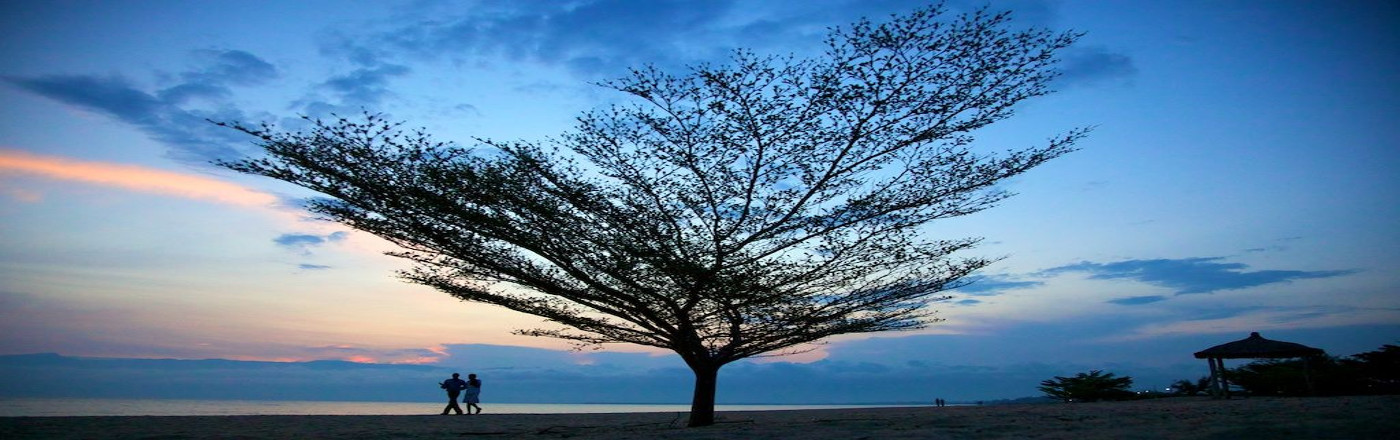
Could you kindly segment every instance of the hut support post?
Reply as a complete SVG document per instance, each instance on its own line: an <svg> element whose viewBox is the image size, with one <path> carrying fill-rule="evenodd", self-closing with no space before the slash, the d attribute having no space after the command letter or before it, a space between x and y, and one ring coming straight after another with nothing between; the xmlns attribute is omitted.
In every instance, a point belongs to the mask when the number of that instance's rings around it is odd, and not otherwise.
<svg viewBox="0 0 1400 440"><path fill-rule="evenodd" d="M1219 382L1220 378L1216 366L1214 358L1207 358L1210 371L1209 394L1214 398L1220 398L1221 395Z"/></svg>
<svg viewBox="0 0 1400 440"><path fill-rule="evenodd" d="M1316 393L1313 381L1311 377L1311 365L1312 361L1310 356L1302 357L1304 378L1308 394L1309 396L1316 395Z"/></svg>
<svg viewBox="0 0 1400 440"><path fill-rule="evenodd" d="M1221 390L1222 394L1225 399L1231 399L1230 387L1226 373L1226 369L1222 358L1215 358L1215 362L1217 363L1216 369L1219 373Z"/></svg>

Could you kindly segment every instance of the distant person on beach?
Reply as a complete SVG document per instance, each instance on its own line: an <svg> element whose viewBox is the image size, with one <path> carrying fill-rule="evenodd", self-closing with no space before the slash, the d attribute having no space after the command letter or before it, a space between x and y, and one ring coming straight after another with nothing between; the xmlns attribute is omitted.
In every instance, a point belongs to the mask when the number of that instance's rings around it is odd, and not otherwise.
<svg viewBox="0 0 1400 440"><path fill-rule="evenodd" d="M479 415L483 409L478 405L480 401L479 396L482 383L475 374L469 374L468 379L465 383L465 392L462 399L463 403L467 403L467 414L472 414L472 409L475 408L475 413Z"/></svg>
<svg viewBox="0 0 1400 440"><path fill-rule="evenodd" d="M449 400L448 404L442 411L441 415L448 415L450 410L455 410L456 415L462 415L464 410L457 404L457 399L462 390L468 389L468 382L461 379L459 373L453 373L451 378L439 384L442 389L446 390Z"/></svg>

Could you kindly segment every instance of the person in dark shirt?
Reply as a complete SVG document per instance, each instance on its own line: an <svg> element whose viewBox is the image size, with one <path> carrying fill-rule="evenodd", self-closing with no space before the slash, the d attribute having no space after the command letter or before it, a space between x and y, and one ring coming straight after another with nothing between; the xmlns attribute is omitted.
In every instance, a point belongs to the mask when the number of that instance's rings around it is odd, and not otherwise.
<svg viewBox="0 0 1400 440"><path fill-rule="evenodd" d="M468 382L459 378L459 373L453 373L451 378L439 384L442 389L446 390L449 400L447 405L443 410L441 415L448 415L450 410L455 410L455 414L462 415L464 410L457 404L457 399L461 391L468 388Z"/></svg>

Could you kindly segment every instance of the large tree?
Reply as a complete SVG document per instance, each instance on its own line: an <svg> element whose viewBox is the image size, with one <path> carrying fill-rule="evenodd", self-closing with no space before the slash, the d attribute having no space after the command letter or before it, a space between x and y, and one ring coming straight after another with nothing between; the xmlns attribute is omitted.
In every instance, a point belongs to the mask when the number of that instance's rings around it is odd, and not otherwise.
<svg viewBox="0 0 1400 440"><path fill-rule="evenodd" d="M806 59L736 51L727 64L694 66L679 76L649 66L602 85L633 96L631 102L582 114L575 129L548 141L477 140L473 149L440 142L369 113L364 119L315 120L307 131L289 132L267 125L229 125L258 137L267 155L222 165L300 185L328 196L309 201L310 211L393 242L414 265L399 276L467 301L491 304L543 318L559 326L518 331L522 334L563 338L584 344L627 343L673 350L696 374L690 426L713 424L717 374L722 365L748 357L782 352L835 335L920 328L935 319L927 306L991 260L951 256L979 242L973 238L931 239L921 227L933 220L979 212L1009 196L994 184L1070 151L1084 129L1053 136L1043 145L992 154L971 149L973 131L1010 116L1017 102L1048 93L1057 51L1070 45L1078 35L1040 30L1010 30L1008 14L980 11L945 20L935 5L876 24L865 20L830 31L823 56Z"/></svg>

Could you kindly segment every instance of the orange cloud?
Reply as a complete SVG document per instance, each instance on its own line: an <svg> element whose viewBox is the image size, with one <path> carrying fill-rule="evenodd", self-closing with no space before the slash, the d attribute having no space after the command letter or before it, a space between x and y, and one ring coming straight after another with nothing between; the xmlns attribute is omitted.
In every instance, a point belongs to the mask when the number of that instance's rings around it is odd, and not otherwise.
<svg viewBox="0 0 1400 440"><path fill-rule="evenodd" d="M53 179L80 182L141 192L253 207L269 207L277 204L277 197L270 194L209 177L130 165L80 160L55 156L44 156L16 150L0 149L0 173L23 173Z"/></svg>

